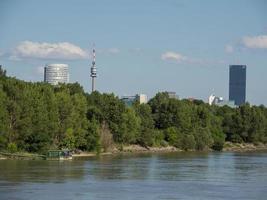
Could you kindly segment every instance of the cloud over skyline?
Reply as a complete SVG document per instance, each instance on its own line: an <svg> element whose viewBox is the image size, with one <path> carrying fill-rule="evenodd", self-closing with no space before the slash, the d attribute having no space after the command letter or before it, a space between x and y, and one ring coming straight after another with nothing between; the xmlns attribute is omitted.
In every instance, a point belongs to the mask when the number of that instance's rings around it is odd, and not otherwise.
<svg viewBox="0 0 267 200"><path fill-rule="evenodd" d="M234 51L234 47L233 46L228 44L228 45L225 46L225 52L228 53L233 53Z"/></svg>
<svg viewBox="0 0 267 200"><path fill-rule="evenodd" d="M15 48L13 52L11 57L20 58L27 58L48 59L55 59L72 60L83 59L87 59L89 58L89 54L84 50L78 46L70 43L69 42L51 43L43 42L43 43L28 41L23 41L17 46Z"/></svg>
<svg viewBox="0 0 267 200"><path fill-rule="evenodd" d="M250 48L252 48L257 49L255 48L262 49L267 49L267 35L258 35L260 36L256 36L252 37L246 36L242 38L242 43L245 47Z"/></svg>
<svg viewBox="0 0 267 200"><path fill-rule="evenodd" d="M118 48L111 48L107 50L108 52L108 53L112 54L116 54L120 52Z"/></svg>
<svg viewBox="0 0 267 200"><path fill-rule="evenodd" d="M178 62L180 62L188 60L189 59L185 56L179 53L171 51L168 51L166 52L161 55L161 59L164 60L170 60Z"/></svg>

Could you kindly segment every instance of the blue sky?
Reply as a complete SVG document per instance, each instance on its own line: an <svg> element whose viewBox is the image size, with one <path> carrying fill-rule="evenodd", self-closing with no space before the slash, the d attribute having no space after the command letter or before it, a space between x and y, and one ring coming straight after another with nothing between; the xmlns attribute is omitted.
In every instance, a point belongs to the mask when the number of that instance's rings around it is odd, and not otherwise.
<svg viewBox="0 0 267 200"><path fill-rule="evenodd" d="M7 70L9 75L25 80L36 81L43 81L43 66L48 63L67 63L70 67L70 80L73 82L78 81L88 93L90 89L90 69L91 63L90 52L95 42L97 57L96 63L98 68L97 89L102 92L113 92L118 96L130 94L145 93L151 98L159 91L175 91L181 98L196 97L206 101L211 92L228 99L229 64L247 64L247 100L253 104L267 104L267 0L203 0L199 1L179 0L79 0L60 1L48 0L43 1L37 0L0 0L0 62Z"/></svg>

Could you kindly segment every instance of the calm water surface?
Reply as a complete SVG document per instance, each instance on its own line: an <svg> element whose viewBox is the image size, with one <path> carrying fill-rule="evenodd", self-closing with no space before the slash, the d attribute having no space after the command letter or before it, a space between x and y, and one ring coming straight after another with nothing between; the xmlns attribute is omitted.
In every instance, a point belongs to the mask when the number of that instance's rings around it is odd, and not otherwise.
<svg viewBox="0 0 267 200"><path fill-rule="evenodd" d="M201 199L205 200L224 199L246 199L267 200L267 152L256 153L182 153L127 155L106 156L98 158L77 159L70 161L28 161L0 160L0 200L28 200L32 199L45 200L70 199L97 199L111 199L115 200L134 199L188 199L197 200Z"/></svg>

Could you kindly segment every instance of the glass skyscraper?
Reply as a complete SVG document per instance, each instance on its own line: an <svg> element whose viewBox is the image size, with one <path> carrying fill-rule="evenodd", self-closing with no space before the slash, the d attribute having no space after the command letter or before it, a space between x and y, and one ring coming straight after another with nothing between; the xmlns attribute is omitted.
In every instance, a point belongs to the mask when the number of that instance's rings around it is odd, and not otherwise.
<svg viewBox="0 0 267 200"><path fill-rule="evenodd" d="M239 106L240 105L245 103L246 101L246 65L230 65L229 68L229 100L235 102L235 105Z"/></svg>

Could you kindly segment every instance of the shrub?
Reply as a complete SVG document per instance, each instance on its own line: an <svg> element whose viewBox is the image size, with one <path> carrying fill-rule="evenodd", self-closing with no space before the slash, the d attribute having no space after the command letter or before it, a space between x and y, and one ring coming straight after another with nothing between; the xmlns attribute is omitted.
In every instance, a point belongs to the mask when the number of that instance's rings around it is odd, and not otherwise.
<svg viewBox="0 0 267 200"><path fill-rule="evenodd" d="M17 146L15 143L9 143L7 147L7 151L10 153L16 153L18 151Z"/></svg>
<svg viewBox="0 0 267 200"><path fill-rule="evenodd" d="M161 146L162 142L164 141L164 135L162 131L158 130L153 130L153 146Z"/></svg>
<svg viewBox="0 0 267 200"><path fill-rule="evenodd" d="M75 138L73 134L73 130L72 128L68 128L66 132L65 136L63 140L63 146L70 150L74 149L75 145Z"/></svg>
<svg viewBox="0 0 267 200"><path fill-rule="evenodd" d="M151 129L146 129L144 130L143 130L142 134L141 134L139 139L138 142L141 146L146 147L153 146L153 136L152 138L153 130Z"/></svg>
<svg viewBox="0 0 267 200"><path fill-rule="evenodd" d="M205 128L197 128L194 132L194 136L196 143L195 149L196 148L198 150L203 150L208 148L212 145L213 141L211 134L209 129Z"/></svg>
<svg viewBox="0 0 267 200"><path fill-rule="evenodd" d="M104 152L107 152L113 145L113 135L111 133L109 128L108 127L107 123L103 122L101 126L100 133L100 142L102 149L103 147Z"/></svg>
<svg viewBox="0 0 267 200"><path fill-rule="evenodd" d="M183 149L187 151L187 150L191 150L195 149L196 144L194 136L191 134L185 134L182 139L182 145L181 143L182 149Z"/></svg>
<svg viewBox="0 0 267 200"><path fill-rule="evenodd" d="M7 143L5 136L4 138L1 134L0 137L0 149L5 149L6 147L6 141Z"/></svg>
<svg viewBox="0 0 267 200"><path fill-rule="evenodd" d="M178 148L181 148L182 138L183 137L180 131L175 127L169 127L171 128L167 128L164 132L165 136L165 138L168 142L169 144Z"/></svg>
<svg viewBox="0 0 267 200"><path fill-rule="evenodd" d="M234 134L232 135L230 140L234 143L242 143L243 141L243 140L240 135L236 134Z"/></svg>
<svg viewBox="0 0 267 200"><path fill-rule="evenodd" d="M225 135L221 132L214 132L212 135L214 141L212 147L213 150L217 151L221 151L223 148L225 141Z"/></svg>

